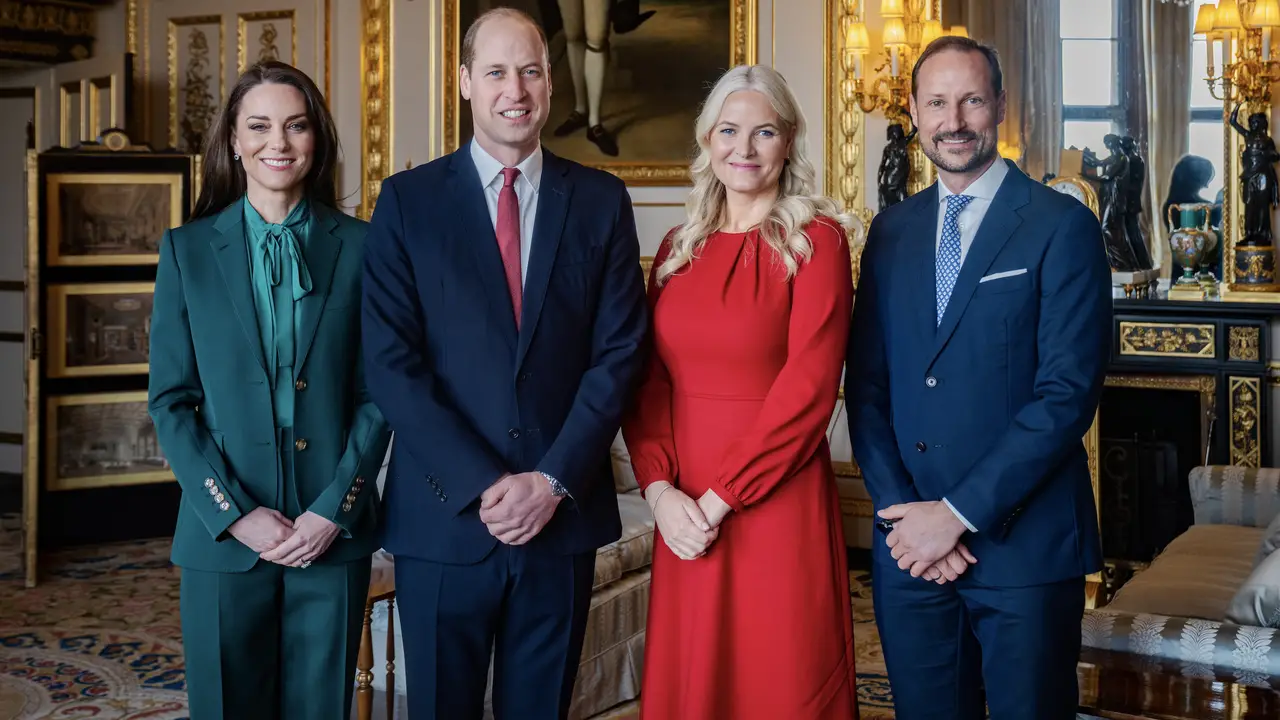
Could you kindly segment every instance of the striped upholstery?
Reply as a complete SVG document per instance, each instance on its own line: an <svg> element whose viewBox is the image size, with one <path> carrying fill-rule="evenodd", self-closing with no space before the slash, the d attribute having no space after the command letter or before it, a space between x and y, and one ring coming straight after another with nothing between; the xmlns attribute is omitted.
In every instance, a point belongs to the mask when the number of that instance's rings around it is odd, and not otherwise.
<svg viewBox="0 0 1280 720"><path fill-rule="evenodd" d="M1174 541L1146 569L1133 577L1107 607L1086 610L1082 624L1082 644L1086 647L1129 653L1176 664L1187 677L1213 678L1214 669L1234 675L1241 684L1267 687L1280 683L1280 642L1275 629L1240 625L1225 621L1223 615L1232 596L1250 575L1266 527L1280 511L1280 468L1249 469L1233 466L1196 467L1188 477L1196 525ZM1203 583L1216 583L1224 587L1206 588Z"/></svg>

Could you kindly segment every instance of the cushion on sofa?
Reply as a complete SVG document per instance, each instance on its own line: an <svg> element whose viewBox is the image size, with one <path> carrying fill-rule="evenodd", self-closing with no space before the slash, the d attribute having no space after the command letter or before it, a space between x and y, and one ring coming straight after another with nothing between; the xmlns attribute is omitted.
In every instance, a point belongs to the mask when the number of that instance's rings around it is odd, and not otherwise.
<svg viewBox="0 0 1280 720"><path fill-rule="evenodd" d="M1218 621L1223 621L1236 592L1253 571L1253 562L1264 531L1260 528L1229 525L1193 525L1184 533L1171 542L1154 560L1149 567L1128 581L1106 607L1108 611L1140 613Z"/></svg>
<svg viewBox="0 0 1280 720"><path fill-rule="evenodd" d="M628 450L625 445L621 431L619 431L614 440L610 450L614 480L615 490L618 494L622 494L639 488L639 486L632 467Z"/></svg>
<svg viewBox="0 0 1280 720"><path fill-rule="evenodd" d="M1280 627L1280 554L1271 553L1262 561L1239 587L1231 601L1226 614L1226 619L1238 624L1260 627Z"/></svg>
<svg viewBox="0 0 1280 720"><path fill-rule="evenodd" d="M1280 514L1277 514L1271 521L1265 529L1260 546L1258 550L1254 565L1255 569L1270 555L1280 546Z"/></svg>
<svg viewBox="0 0 1280 720"><path fill-rule="evenodd" d="M622 523L622 534L619 540L597 550L593 589L597 590L619 579L625 574L648 567L652 561L655 520L647 504L638 489L617 496Z"/></svg>

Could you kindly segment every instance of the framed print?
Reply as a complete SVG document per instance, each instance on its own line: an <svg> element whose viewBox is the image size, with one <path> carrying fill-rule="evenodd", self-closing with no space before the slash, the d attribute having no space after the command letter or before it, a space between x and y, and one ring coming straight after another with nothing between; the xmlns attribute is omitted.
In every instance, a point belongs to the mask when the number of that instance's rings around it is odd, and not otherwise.
<svg viewBox="0 0 1280 720"><path fill-rule="evenodd" d="M46 177L47 221L47 266L154 265L158 263L158 246L164 230L183 224L183 173L152 173L118 172L114 173L49 173Z"/></svg>
<svg viewBox="0 0 1280 720"><path fill-rule="evenodd" d="M71 490L163 482L175 479L161 450L152 420L148 413L146 391L52 396L47 399L46 436L46 488L51 491Z"/></svg>
<svg viewBox="0 0 1280 720"><path fill-rule="evenodd" d="M147 374L149 369L149 329L155 283L99 283L95 284L49 285L48 291L49 332L47 377L54 378L108 375Z"/></svg>
<svg viewBox="0 0 1280 720"><path fill-rule="evenodd" d="M501 3L525 11L539 22L549 41L552 93L542 140L543 146L557 155L613 173L632 185L688 185L688 170L695 149L694 124L705 97L716 80L730 67L756 62L756 0L525 0ZM458 149L471 138L473 125L470 102L461 96L458 75L461 42L473 20L495 4L486 0L444 0L444 33L443 94L445 150Z"/></svg>

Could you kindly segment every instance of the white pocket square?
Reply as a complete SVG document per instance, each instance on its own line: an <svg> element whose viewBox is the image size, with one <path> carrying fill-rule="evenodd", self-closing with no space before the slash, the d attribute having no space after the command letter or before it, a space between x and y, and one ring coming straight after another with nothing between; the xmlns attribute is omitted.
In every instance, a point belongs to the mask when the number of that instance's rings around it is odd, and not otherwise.
<svg viewBox="0 0 1280 720"><path fill-rule="evenodd" d="M1026 274L1028 269L1023 268L1021 269L994 273L981 278L980 283L984 283L995 280Z"/></svg>

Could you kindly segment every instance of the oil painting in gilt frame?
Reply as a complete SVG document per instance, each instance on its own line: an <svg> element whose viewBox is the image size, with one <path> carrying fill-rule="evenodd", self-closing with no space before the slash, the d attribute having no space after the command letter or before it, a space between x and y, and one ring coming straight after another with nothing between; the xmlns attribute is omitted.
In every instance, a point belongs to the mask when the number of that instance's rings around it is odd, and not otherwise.
<svg viewBox="0 0 1280 720"><path fill-rule="evenodd" d="M689 183L688 167L694 151L693 135L695 118L711 86L729 67L756 62L755 0L444 0L444 37L443 94L445 147L449 152L468 142L473 132L470 102L461 97L457 76L462 39L473 20L491 7L508 6L523 10L539 21L549 41L553 93L542 141L544 147L559 156L611 172L632 185L680 185ZM591 109L594 104L597 110L594 125Z"/></svg>
<svg viewBox="0 0 1280 720"><path fill-rule="evenodd" d="M174 477L159 445L154 425L147 409L147 391L52 396L47 399L46 434L46 489L56 491L172 481Z"/></svg>
<svg viewBox="0 0 1280 720"><path fill-rule="evenodd" d="M47 266L153 265L158 263L158 245L164 230L183 224L183 173L133 173L49 173L46 180L47 216Z"/></svg>
<svg viewBox="0 0 1280 720"><path fill-rule="evenodd" d="M48 289L49 337L47 375L51 378L136 374L145 376L149 369L149 329L155 283L101 283L89 284L50 285Z"/></svg>

